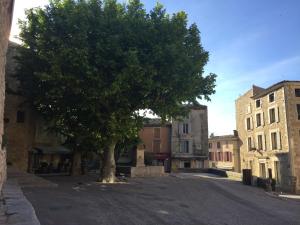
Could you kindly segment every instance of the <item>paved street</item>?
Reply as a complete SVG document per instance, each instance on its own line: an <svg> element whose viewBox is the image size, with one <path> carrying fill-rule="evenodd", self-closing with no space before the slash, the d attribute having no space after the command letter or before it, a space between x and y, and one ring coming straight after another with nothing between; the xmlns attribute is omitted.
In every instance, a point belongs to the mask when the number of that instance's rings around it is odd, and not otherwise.
<svg viewBox="0 0 300 225"><path fill-rule="evenodd" d="M61 177L49 178L52 182L57 183L59 187L37 188L24 188L24 193L34 206L38 217L42 225L168 225L245 225L295 225L300 224L300 201L281 199L267 195L262 189L242 185L238 182L206 176L178 175L178 178L173 176L156 178L130 179L128 183L107 185L95 183L93 177Z"/></svg>

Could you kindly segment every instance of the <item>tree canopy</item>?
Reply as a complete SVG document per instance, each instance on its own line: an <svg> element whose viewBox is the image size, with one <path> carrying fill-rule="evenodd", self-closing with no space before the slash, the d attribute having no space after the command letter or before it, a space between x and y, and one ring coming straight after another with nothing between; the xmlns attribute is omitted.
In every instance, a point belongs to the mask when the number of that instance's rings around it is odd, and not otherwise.
<svg viewBox="0 0 300 225"><path fill-rule="evenodd" d="M117 142L125 137L136 135L141 126L141 119L140 110L149 109L164 119L181 115L185 103L196 104L198 99L210 99L210 95L214 93L216 74L203 75L204 67L208 61L209 55L203 48L200 41L200 33L195 23L188 27L187 14L180 12L168 15L162 5L158 4L150 12L146 11L142 3L138 0L132 0L127 4L121 4L114 0L53 0L44 8L36 8L26 11L27 19L20 22L21 33L20 38L23 44L18 58L19 64L18 77L21 82L21 90L48 122L50 128L58 131L77 144L84 143L88 140L103 146L106 161L113 163L111 154Z"/></svg>

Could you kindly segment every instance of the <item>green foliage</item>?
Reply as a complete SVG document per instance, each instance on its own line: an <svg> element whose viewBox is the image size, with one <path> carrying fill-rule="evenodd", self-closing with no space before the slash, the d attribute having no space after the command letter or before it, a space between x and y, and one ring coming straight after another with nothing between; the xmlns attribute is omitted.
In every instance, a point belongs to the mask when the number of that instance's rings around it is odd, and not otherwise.
<svg viewBox="0 0 300 225"><path fill-rule="evenodd" d="M33 105L43 116L48 123L50 128L66 136L71 144L78 147L87 146L92 149L101 147L120 140L135 136L142 125L142 119L138 112L143 109L150 109L164 119L181 115L185 103L193 104L203 98L209 100L209 96L214 93L216 75L203 76L203 69L208 60L208 52L203 49L200 42L200 33L196 25L187 26L187 15L182 11L169 16L162 5L158 4L148 14L139 0L132 0L127 4L120 4L115 0L52 0L46 8L36 8L26 11L27 19L20 22L21 33L20 37L23 43L18 59L19 63L18 77L21 82L21 91L29 98Z"/></svg>

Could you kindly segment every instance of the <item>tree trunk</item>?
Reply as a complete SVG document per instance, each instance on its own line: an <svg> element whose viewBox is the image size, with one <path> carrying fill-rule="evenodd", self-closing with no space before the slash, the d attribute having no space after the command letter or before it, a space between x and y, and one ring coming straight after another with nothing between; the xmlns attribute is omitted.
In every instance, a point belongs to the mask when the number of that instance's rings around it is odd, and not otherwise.
<svg viewBox="0 0 300 225"><path fill-rule="evenodd" d="M115 175L116 171L116 166L114 153L116 144L116 142L112 142L109 146L104 152L104 158L102 167L101 172L101 177L100 181L104 183L114 183L116 179Z"/></svg>
<svg viewBox="0 0 300 225"><path fill-rule="evenodd" d="M72 159L71 175L73 176L76 175L81 175L81 153L78 151L74 151Z"/></svg>

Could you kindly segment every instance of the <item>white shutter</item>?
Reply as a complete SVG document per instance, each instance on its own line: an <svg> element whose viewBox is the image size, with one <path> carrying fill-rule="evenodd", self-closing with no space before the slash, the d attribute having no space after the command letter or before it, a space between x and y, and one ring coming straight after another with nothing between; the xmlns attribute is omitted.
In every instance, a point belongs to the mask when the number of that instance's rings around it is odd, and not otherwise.
<svg viewBox="0 0 300 225"><path fill-rule="evenodd" d="M194 154L193 144L193 140L189 140L189 146L188 153Z"/></svg>
<svg viewBox="0 0 300 225"><path fill-rule="evenodd" d="M280 122L280 113L279 115L280 111L279 113L279 107L275 108L275 114L276 122Z"/></svg>
<svg viewBox="0 0 300 225"><path fill-rule="evenodd" d="M277 145L278 143L277 149L282 149L281 142L281 134L278 130L277 135Z"/></svg>
<svg viewBox="0 0 300 225"><path fill-rule="evenodd" d="M250 129L253 130L253 124L254 126L253 121L253 117L251 115L250 120Z"/></svg>
<svg viewBox="0 0 300 225"><path fill-rule="evenodd" d="M183 134L183 124L184 123L180 122L178 124L179 133L180 135Z"/></svg>
<svg viewBox="0 0 300 225"><path fill-rule="evenodd" d="M188 123L188 133L191 134L191 132L192 128L191 130L192 123L188 122L187 125Z"/></svg>
<svg viewBox="0 0 300 225"><path fill-rule="evenodd" d="M265 149L263 150L267 150L267 136L266 135L262 135L264 136L264 143Z"/></svg>
<svg viewBox="0 0 300 225"><path fill-rule="evenodd" d="M261 115L261 121L263 127L265 124L264 112L262 112Z"/></svg>
<svg viewBox="0 0 300 225"><path fill-rule="evenodd" d="M256 144L255 141L254 137L251 137L252 141L251 140L252 146L252 148L255 148L256 145L254 144Z"/></svg>
<svg viewBox="0 0 300 225"><path fill-rule="evenodd" d="M265 136L266 135L262 134L262 144L263 150L266 150L266 145L264 144L266 144L265 140Z"/></svg>

